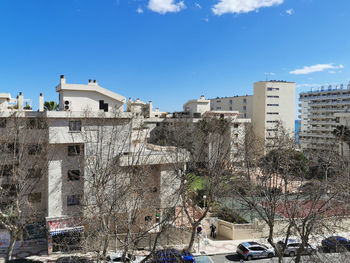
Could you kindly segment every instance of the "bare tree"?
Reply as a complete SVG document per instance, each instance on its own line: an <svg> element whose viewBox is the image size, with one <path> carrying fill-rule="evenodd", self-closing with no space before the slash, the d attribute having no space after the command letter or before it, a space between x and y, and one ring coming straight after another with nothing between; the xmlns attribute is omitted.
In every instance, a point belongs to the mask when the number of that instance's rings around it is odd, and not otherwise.
<svg viewBox="0 0 350 263"><path fill-rule="evenodd" d="M45 185L46 179L47 164L50 155L47 148L48 143L46 119L42 116L29 117L25 112L15 112L13 113L3 113L3 118L1 119L0 146L0 198L1 202L0 207L0 227L6 229L10 235L10 241L6 256L6 259L11 259L16 241L21 240L26 230L26 224L45 221L46 210L44 201L45 199L45 188L41 187Z"/></svg>

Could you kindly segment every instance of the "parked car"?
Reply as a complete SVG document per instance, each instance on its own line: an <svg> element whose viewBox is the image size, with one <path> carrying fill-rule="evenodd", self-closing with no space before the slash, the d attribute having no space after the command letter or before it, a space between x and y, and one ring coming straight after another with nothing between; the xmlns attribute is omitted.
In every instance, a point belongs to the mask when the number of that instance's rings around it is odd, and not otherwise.
<svg viewBox="0 0 350 263"><path fill-rule="evenodd" d="M292 257L296 255L297 254L297 250L300 248L301 244L301 242L297 240L293 239L288 239L287 242L287 246L285 247L284 254ZM315 252L316 250L311 245L307 244L304 248L302 252L303 255L307 254L311 254ZM282 250L285 244L285 240L282 240L277 243L277 247L281 250Z"/></svg>
<svg viewBox="0 0 350 263"><path fill-rule="evenodd" d="M196 262L194 256L190 253L187 251L183 251L182 253L175 249L171 248L172 249L166 249L160 250L156 252L156 262L159 263L172 263L181 262L190 263L194 263Z"/></svg>
<svg viewBox="0 0 350 263"><path fill-rule="evenodd" d="M350 240L340 236L332 236L322 240L321 244L324 251L329 252L342 252L347 250L350 251Z"/></svg>
<svg viewBox="0 0 350 263"><path fill-rule="evenodd" d="M107 262L111 263L114 262L122 262L122 253L112 253L108 256L107 257ZM134 256L130 254L127 254L125 260L128 262L133 263L137 263L141 262L144 258L143 256Z"/></svg>
<svg viewBox="0 0 350 263"><path fill-rule="evenodd" d="M275 256L275 252L272 248L268 248L268 247L262 244L260 244L256 242L244 242L239 244L236 251L238 255L242 257L246 260L250 260L256 258L262 258L267 257L271 258L271 257Z"/></svg>

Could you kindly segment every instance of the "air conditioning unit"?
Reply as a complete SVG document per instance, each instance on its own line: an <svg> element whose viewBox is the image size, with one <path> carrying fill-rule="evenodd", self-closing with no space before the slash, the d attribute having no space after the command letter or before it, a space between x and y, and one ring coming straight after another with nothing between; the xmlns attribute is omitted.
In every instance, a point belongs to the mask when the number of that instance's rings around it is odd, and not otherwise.
<svg viewBox="0 0 350 263"><path fill-rule="evenodd" d="M64 110L66 111L70 111L71 107L71 102L67 100L65 101L64 102Z"/></svg>

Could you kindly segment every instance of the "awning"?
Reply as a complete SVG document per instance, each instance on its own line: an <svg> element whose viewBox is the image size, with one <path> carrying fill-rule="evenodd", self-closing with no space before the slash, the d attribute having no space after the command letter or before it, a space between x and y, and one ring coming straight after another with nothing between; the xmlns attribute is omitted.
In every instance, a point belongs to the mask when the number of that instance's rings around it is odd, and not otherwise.
<svg viewBox="0 0 350 263"><path fill-rule="evenodd" d="M81 232L85 229L84 228L83 226L78 226L80 227L70 227L62 229L58 229L51 231L50 230L50 235L53 236L62 234L66 233L75 232Z"/></svg>

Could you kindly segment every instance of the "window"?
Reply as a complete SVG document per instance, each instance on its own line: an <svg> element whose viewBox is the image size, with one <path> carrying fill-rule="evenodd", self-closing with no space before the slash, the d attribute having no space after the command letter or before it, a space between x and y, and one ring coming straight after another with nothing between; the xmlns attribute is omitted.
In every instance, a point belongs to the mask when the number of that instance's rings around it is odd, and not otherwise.
<svg viewBox="0 0 350 263"><path fill-rule="evenodd" d="M28 171L28 177L31 178L40 178L42 173L42 170L40 168L34 169L36 168L29 168Z"/></svg>
<svg viewBox="0 0 350 263"><path fill-rule="evenodd" d="M35 144L31 145L29 145L28 148L28 154L31 155L37 155L41 153L42 149L41 145Z"/></svg>
<svg viewBox="0 0 350 263"><path fill-rule="evenodd" d="M247 103L247 99L244 98L243 101L244 104Z"/></svg>
<svg viewBox="0 0 350 263"><path fill-rule="evenodd" d="M0 166L0 176L12 176L13 174L13 167L14 169L13 165L4 165Z"/></svg>
<svg viewBox="0 0 350 263"><path fill-rule="evenodd" d="M232 104L232 100L229 100L229 103Z"/></svg>
<svg viewBox="0 0 350 263"><path fill-rule="evenodd" d="M269 95L268 94L267 98L279 98L279 96Z"/></svg>
<svg viewBox="0 0 350 263"><path fill-rule="evenodd" d="M42 119L40 119L30 118L29 120L28 118L26 125L27 129L43 129L47 128L46 122Z"/></svg>
<svg viewBox="0 0 350 263"><path fill-rule="evenodd" d="M28 195L28 201L31 203L40 203L41 201L41 193L32 193Z"/></svg>
<svg viewBox="0 0 350 263"><path fill-rule="evenodd" d="M232 111L232 107L229 107L229 110Z"/></svg>
<svg viewBox="0 0 350 263"><path fill-rule="evenodd" d="M7 198L8 197L13 197L17 195L17 190L16 185L12 184L5 184L1 185L1 190Z"/></svg>
<svg viewBox="0 0 350 263"><path fill-rule="evenodd" d="M75 181L80 180L80 170L68 170L68 181Z"/></svg>
<svg viewBox="0 0 350 263"><path fill-rule="evenodd" d="M267 129L268 132L274 131L274 132L278 130L279 129Z"/></svg>
<svg viewBox="0 0 350 263"><path fill-rule="evenodd" d="M217 110L221 109L221 107L216 107Z"/></svg>
<svg viewBox="0 0 350 263"><path fill-rule="evenodd" d="M234 128L238 128L239 126L239 124L235 123L234 124Z"/></svg>
<svg viewBox="0 0 350 263"><path fill-rule="evenodd" d="M80 154L80 145L72 145L68 146L68 156L79 156Z"/></svg>
<svg viewBox="0 0 350 263"><path fill-rule="evenodd" d="M219 103L222 101L220 100L215 101L218 103Z"/></svg>
<svg viewBox="0 0 350 263"><path fill-rule="evenodd" d="M213 106L212 108L211 106L211 110L214 110Z"/></svg>
<svg viewBox="0 0 350 263"><path fill-rule="evenodd" d="M69 121L69 130L70 132L75 131L81 131L81 121Z"/></svg>
<svg viewBox="0 0 350 263"><path fill-rule="evenodd" d="M276 120L268 120L267 123L278 123L280 121Z"/></svg>
<svg viewBox="0 0 350 263"><path fill-rule="evenodd" d="M278 115L280 113L276 112L267 112L268 115Z"/></svg>
<svg viewBox="0 0 350 263"><path fill-rule="evenodd" d="M104 112L108 112L108 103L104 103L104 100L100 100L99 103L99 108L100 110L104 110Z"/></svg>
<svg viewBox="0 0 350 263"><path fill-rule="evenodd" d="M68 195L67 198L67 206L73 206L80 205L80 196L78 195Z"/></svg>
<svg viewBox="0 0 350 263"><path fill-rule="evenodd" d="M243 106L243 111L246 111L246 106Z"/></svg>
<svg viewBox="0 0 350 263"><path fill-rule="evenodd" d="M276 90L276 91L280 89L278 88L268 87L267 90L270 91Z"/></svg>
<svg viewBox="0 0 350 263"><path fill-rule="evenodd" d="M279 104L267 104L267 106L279 106Z"/></svg>
<svg viewBox="0 0 350 263"><path fill-rule="evenodd" d="M4 118L0 118L0 128L6 128L7 120Z"/></svg>

